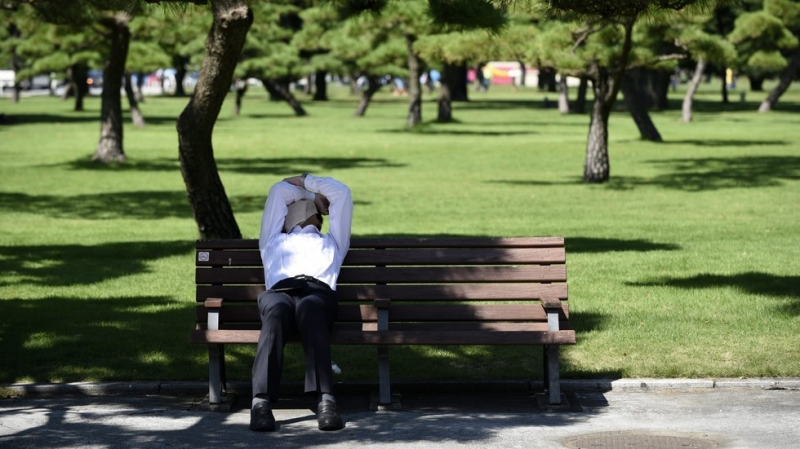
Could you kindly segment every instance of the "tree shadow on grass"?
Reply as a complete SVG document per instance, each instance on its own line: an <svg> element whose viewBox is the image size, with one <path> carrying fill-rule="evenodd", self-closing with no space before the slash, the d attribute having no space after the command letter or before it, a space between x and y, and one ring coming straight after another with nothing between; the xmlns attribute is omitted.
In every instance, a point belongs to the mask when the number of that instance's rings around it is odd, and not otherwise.
<svg viewBox="0 0 800 449"><path fill-rule="evenodd" d="M83 111L81 112L65 112L61 114L35 113L18 113L8 116L11 125L50 124L100 123L100 117L98 111ZM173 124L177 122L177 116L151 115L144 114L146 124L159 126L157 125ZM126 126L132 122L126 110L123 114L123 122Z"/></svg>
<svg viewBox="0 0 800 449"><path fill-rule="evenodd" d="M629 190L641 187L654 187L691 192L699 192L735 188L755 188L781 186L783 180L800 180L800 156L748 156L735 158L712 158L653 160L646 163L658 166L667 172L651 177L612 175L604 187L613 190ZM584 184L580 177L576 177L572 180L554 181L532 179L528 180L491 180L485 182L523 186L576 185Z"/></svg>
<svg viewBox="0 0 800 449"><path fill-rule="evenodd" d="M758 98L758 101L731 101L726 104L721 101L702 99L694 99L692 103L693 111L699 113L741 112L757 112L762 100L767 97L767 92L750 92L751 98ZM783 101L776 104L771 112L779 113L781 112L800 113L800 103ZM682 100L670 100L670 109L676 110L680 110Z"/></svg>
<svg viewBox="0 0 800 449"><path fill-rule="evenodd" d="M539 134L539 132L534 130L516 131L478 131L451 129L451 128L446 129L426 124L413 128L408 128L388 129L378 130L379 133L402 133L420 135L436 135L459 136L474 136L496 137L522 135L528 135Z"/></svg>
<svg viewBox="0 0 800 449"><path fill-rule="evenodd" d="M651 178L618 176L612 176L608 184L609 189L626 190L644 186L651 186L693 192L698 192L734 188L754 188L780 186L783 180L800 180L800 156L749 156L735 158L713 158L681 159L650 161L649 163L664 168L668 173L657 175Z"/></svg>
<svg viewBox="0 0 800 449"><path fill-rule="evenodd" d="M23 193L0 193L0 211L38 214L56 218L73 218L98 220L109 219L142 219L185 218L192 217L192 212L185 192L155 191L133 191L66 196L48 195L30 195Z"/></svg>
<svg viewBox="0 0 800 449"><path fill-rule="evenodd" d="M8 125L25 125L45 123L56 124L64 124L101 122L98 114L94 112L89 113L85 112L79 112L58 114L38 113L26 113L22 112L20 113L10 114L5 117L9 120Z"/></svg>
<svg viewBox="0 0 800 449"><path fill-rule="evenodd" d="M733 287L753 295L764 295L782 298L787 298L787 302L778 308L780 313L791 316L800 316L800 276L783 276L759 272L747 272L732 275L700 274L685 278L673 278L647 282L627 283L633 286L666 286L690 289Z"/></svg>
<svg viewBox="0 0 800 449"><path fill-rule="evenodd" d="M0 247L0 270L3 274L0 286L21 285L63 287L92 284L152 271L148 263L162 258L186 254L188 262L191 251L195 248L194 241L152 241L150 242L124 242L95 245L54 245L32 246L8 246Z"/></svg>
<svg viewBox="0 0 800 449"><path fill-rule="evenodd" d="M245 174L268 175L293 175L306 172L322 172L334 170L356 169L393 168L403 168L406 164L395 163L383 158L296 157L292 158L222 158L216 158L217 169L221 172L232 172ZM67 163L68 167L75 170L105 171L109 170L132 171L180 171L180 166L178 160L165 158L138 161L134 159L118 164L97 164L86 157Z"/></svg>
<svg viewBox="0 0 800 449"><path fill-rule="evenodd" d="M188 335L194 324L194 304L165 296L92 298L88 299L56 296L35 299L10 299L0 300L4 320L0 326L0 351L4 361L0 366L0 382L15 382L21 379L37 382L103 380L127 380L202 379L206 374L206 365L198 355L204 352L203 347L189 348Z"/></svg>
<svg viewBox="0 0 800 449"><path fill-rule="evenodd" d="M680 140L666 140L658 144L661 145L690 145L702 147L739 147L762 146L785 146L793 144L792 142L784 140L752 140L730 139L684 139Z"/></svg>

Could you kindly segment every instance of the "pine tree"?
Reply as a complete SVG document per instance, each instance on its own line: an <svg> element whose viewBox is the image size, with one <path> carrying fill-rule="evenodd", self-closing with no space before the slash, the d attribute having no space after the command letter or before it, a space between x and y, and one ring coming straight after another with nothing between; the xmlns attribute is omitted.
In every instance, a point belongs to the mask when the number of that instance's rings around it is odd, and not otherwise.
<svg viewBox="0 0 800 449"><path fill-rule="evenodd" d="M610 177L610 165L608 149L608 120L621 87L625 72L631 60L635 25L643 17L653 17L689 7L709 6L710 2L696 1L678 1L646 0L634 2L619 2L611 0L598 1L594 0L540 0L539 4L547 14L578 25L573 29L574 41L567 49L558 51L562 60L580 64L585 59L589 61L586 71L587 77L592 80L595 100L593 105L587 143L583 180L588 183L606 183ZM583 57L575 56L579 51Z"/></svg>
<svg viewBox="0 0 800 449"><path fill-rule="evenodd" d="M782 72L779 83L760 105L759 112L769 112L789 86L800 68L800 2L788 0L764 0L764 10L740 15L736 20L734 29L729 36L730 40L740 48L740 52L748 54L747 65L752 73L767 75ZM782 52L788 52L788 57Z"/></svg>

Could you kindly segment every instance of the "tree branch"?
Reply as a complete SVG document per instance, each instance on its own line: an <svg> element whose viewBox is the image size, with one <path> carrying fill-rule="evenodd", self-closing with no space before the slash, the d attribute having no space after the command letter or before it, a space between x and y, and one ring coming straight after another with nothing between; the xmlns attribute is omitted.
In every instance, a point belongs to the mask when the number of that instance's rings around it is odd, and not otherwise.
<svg viewBox="0 0 800 449"><path fill-rule="evenodd" d="M595 20L587 23L585 27L572 33L574 36L578 36L572 48L571 52L574 53L581 44L593 34L599 30L599 28L593 28L596 24Z"/></svg>
<svg viewBox="0 0 800 449"><path fill-rule="evenodd" d="M626 69L627 70L638 68L645 67L661 62L673 60L681 60L687 57L685 54L670 54L666 55L663 55L641 63L636 64L628 65Z"/></svg>

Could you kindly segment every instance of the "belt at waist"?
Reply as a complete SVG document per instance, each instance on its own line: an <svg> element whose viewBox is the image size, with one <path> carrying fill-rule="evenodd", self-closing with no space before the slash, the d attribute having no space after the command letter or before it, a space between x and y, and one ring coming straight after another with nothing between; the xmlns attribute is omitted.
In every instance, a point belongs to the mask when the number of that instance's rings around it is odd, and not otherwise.
<svg viewBox="0 0 800 449"><path fill-rule="evenodd" d="M330 286L324 282L311 276L303 275L299 275L293 277L284 279L274 284L270 289L273 291L283 291L294 290L304 288L310 284L318 285L330 290Z"/></svg>

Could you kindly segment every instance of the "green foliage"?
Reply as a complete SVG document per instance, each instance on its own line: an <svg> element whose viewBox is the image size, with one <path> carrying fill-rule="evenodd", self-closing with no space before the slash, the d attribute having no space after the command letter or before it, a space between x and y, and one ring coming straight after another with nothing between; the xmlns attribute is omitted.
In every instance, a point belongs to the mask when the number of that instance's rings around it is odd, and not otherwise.
<svg viewBox="0 0 800 449"><path fill-rule="evenodd" d="M479 28L486 30L498 31L506 25L507 19L505 10L496 6L492 0L428 0L430 15L437 26L447 29L458 30L467 30Z"/></svg>
<svg viewBox="0 0 800 449"><path fill-rule="evenodd" d="M764 11L776 17L780 18L784 25L795 34L800 33L800 3L792 0L764 0Z"/></svg>
<svg viewBox="0 0 800 449"><path fill-rule="evenodd" d="M424 60L450 63L455 64L467 62L477 63L493 60L501 51L494 45L500 37L495 35L488 31L476 30L477 31L455 32L440 34L432 34L420 37L413 46Z"/></svg>
<svg viewBox="0 0 800 449"><path fill-rule="evenodd" d="M748 60L748 67L752 73L768 74L772 73L776 73L786 68L788 64L785 58L777 51L767 51L759 50L752 54Z"/></svg>
<svg viewBox="0 0 800 449"><path fill-rule="evenodd" d="M791 48L797 46L798 41L784 25L782 20L765 11L750 13L743 14L737 18L734 31L729 35L729 39L736 44L746 43L754 47Z"/></svg>
<svg viewBox="0 0 800 449"><path fill-rule="evenodd" d="M735 27L728 37L736 46L739 52L746 60L746 68L748 72L755 75L766 76L777 73L789 64L784 57L780 54L781 50L791 49L798 45L798 39L787 26L783 19L771 13L783 14L791 25L796 18L798 6L793 2L787 6L783 1L765 2L765 10L741 14L735 21Z"/></svg>
<svg viewBox="0 0 800 449"><path fill-rule="evenodd" d="M303 38L293 41L295 34L301 31L303 22L300 16L303 9L287 0L278 2L260 2L252 6L254 21L248 33L242 55L242 59L237 66L235 74L236 78L279 78L296 79L313 71L310 67L306 66L306 61L301 55L301 49L294 45L293 42L304 43Z"/></svg>
<svg viewBox="0 0 800 449"><path fill-rule="evenodd" d="M335 5L339 16L342 20L353 18L365 13L379 14L385 8L389 0L331 0L330 2Z"/></svg>
<svg viewBox="0 0 800 449"><path fill-rule="evenodd" d="M4 13L5 20L16 29L17 35L4 40L0 45L0 52L10 59L15 58L19 67L17 74L18 80L41 74L55 73L62 76L66 69L75 64L83 63L91 67L99 67L102 63L102 55L105 45L102 37L91 27L77 29L71 26L43 23L36 11L23 6L13 13Z"/></svg>
<svg viewBox="0 0 800 449"><path fill-rule="evenodd" d="M394 28L386 26L381 17L370 15L355 16L341 23L341 26L331 30L325 35L325 40L330 44L330 52L327 57L338 61L338 67L331 68L332 72L342 75L356 75L360 74L378 76L389 75L402 77L407 75L407 49L404 37Z"/></svg>
<svg viewBox="0 0 800 449"><path fill-rule="evenodd" d="M155 68L172 66L175 62L186 61L195 68L199 68L204 56L205 39L212 22L212 16L207 8L186 6L182 8L160 8L152 7L132 20L130 24L132 40L128 58L128 66L133 70L148 71Z"/></svg>

